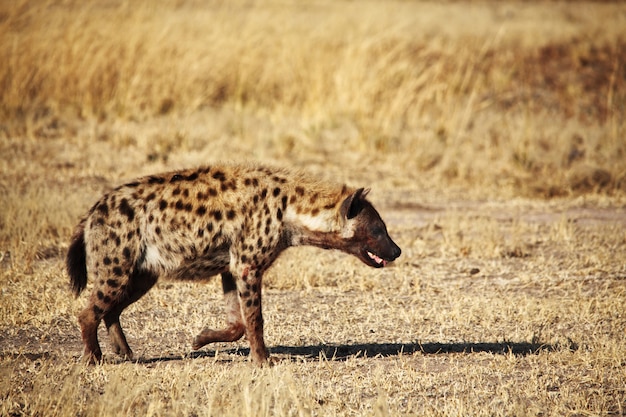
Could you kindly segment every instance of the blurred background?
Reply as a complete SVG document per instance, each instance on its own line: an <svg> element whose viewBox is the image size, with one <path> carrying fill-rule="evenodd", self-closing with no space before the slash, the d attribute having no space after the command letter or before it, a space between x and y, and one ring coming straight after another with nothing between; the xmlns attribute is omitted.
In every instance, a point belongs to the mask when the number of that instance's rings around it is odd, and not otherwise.
<svg viewBox="0 0 626 417"><path fill-rule="evenodd" d="M379 182L386 187L457 189L479 195L549 197L597 193L610 194L626 192L626 6L621 2L568 2L272 1L148 0L124 1L23 0L0 3L0 127L2 176L22 179L20 159L46 166L46 158L64 153L55 163L74 169L77 176L96 171L113 180L165 168L174 168L218 160L256 159L303 167L360 182Z"/></svg>

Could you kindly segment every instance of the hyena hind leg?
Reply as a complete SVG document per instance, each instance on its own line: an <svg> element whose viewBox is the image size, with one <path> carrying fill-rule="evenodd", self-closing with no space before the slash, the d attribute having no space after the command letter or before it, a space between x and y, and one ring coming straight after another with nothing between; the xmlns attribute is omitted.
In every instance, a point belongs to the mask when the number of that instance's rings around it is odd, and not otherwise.
<svg viewBox="0 0 626 417"><path fill-rule="evenodd" d="M120 324L119 318L124 309L139 299L156 283L158 276L150 272L140 271L131 273L127 282L122 282L111 279L105 281L101 279L94 289L93 294L87 307L79 315L83 341L85 346L83 358L88 364L94 364L102 361L102 353L98 342L97 331L100 322L103 318L115 353L122 355L131 360L133 355Z"/></svg>
<svg viewBox="0 0 626 417"><path fill-rule="evenodd" d="M104 316L104 320L107 330L112 348L117 355L123 356L129 360L133 358L133 353L128 344L120 323L119 318L121 310L110 312Z"/></svg>
<svg viewBox="0 0 626 417"><path fill-rule="evenodd" d="M205 345L214 342L232 342L240 339L243 335L245 331L245 327L242 320L241 313L236 286L233 276L230 272L225 272L221 274L226 312L226 320L227 324L226 328L219 330L215 330L207 328L203 329L201 333L196 336L191 347L195 350L199 349Z"/></svg>
<svg viewBox="0 0 626 417"><path fill-rule="evenodd" d="M130 276L127 288L123 291L121 291L118 299L112 301L108 311L104 316L105 323L110 340L111 345L115 353L129 359L133 359L133 353L128 344L120 323L120 315L129 305L137 301L151 289L158 279L158 275L145 271L134 271Z"/></svg>
<svg viewBox="0 0 626 417"><path fill-rule="evenodd" d="M81 333L84 346L84 350L82 359L85 363L93 365L99 363L102 359L102 352L99 345L97 334L97 329L102 318L100 309L92 303L79 314L78 318L81 329Z"/></svg>

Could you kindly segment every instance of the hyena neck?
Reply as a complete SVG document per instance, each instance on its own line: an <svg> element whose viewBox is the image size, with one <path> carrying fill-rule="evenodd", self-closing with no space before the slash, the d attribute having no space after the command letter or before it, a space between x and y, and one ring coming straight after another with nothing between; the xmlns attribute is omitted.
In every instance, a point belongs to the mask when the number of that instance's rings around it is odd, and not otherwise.
<svg viewBox="0 0 626 417"><path fill-rule="evenodd" d="M306 245L319 247L325 249L340 249L341 243L346 237L344 231L345 221L341 216L337 207L320 209L309 212L298 212L290 208L287 209L285 217L285 229L289 237L290 246L301 246Z"/></svg>
<svg viewBox="0 0 626 417"><path fill-rule="evenodd" d="M292 242L293 246L312 246L324 249L337 249L342 250L345 243L345 239L341 237L341 233L337 232L330 232L314 231L303 229L305 230L300 230L298 234L292 234Z"/></svg>

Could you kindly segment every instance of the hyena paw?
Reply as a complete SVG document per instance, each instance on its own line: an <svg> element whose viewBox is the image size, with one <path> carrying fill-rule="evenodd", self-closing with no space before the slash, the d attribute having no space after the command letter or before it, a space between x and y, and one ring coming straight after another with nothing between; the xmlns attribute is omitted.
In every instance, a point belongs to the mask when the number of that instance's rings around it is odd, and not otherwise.
<svg viewBox="0 0 626 417"><path fill-rule="evenodd" d="M102 363L102 354L100 353L89 353L85 352L82 356L80 360L83 364L91 366L97 365Z"/></svg>
<svg viewBox="0 0 626 417"><path fill-rule="evenodd" d="M201 348L207 344L215 341L215 331L209 328L205 328L193 339L192 346L192 350L197 350Z"/></svg>

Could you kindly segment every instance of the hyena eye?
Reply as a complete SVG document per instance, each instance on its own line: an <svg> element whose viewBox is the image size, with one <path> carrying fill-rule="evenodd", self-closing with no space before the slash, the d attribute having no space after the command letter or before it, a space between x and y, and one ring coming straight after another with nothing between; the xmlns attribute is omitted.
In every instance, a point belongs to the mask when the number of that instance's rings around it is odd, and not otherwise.
<svg viewBox="0 0 626 417"><path fill-rule="evenodd" d="M371 235L375 237L379 237L383 235L384 235L384 231L382 227L378 226L374 226L370 231Z"/></svg>

